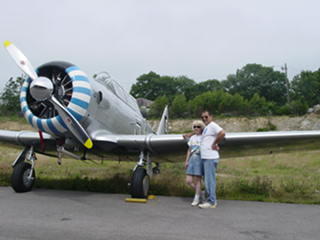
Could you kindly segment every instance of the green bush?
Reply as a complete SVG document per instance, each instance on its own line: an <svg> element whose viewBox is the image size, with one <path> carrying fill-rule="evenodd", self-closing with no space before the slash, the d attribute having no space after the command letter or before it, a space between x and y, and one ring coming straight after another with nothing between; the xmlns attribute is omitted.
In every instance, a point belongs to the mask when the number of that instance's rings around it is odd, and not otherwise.
<svg viewBox="0 0 320 240"><path fill-rule="evenodd" d="M273 112L276 107L274 103L266 101L266 99L256 94L248 101L243 97L241 95L237 94L232 95L226 92L220 91L215 91L213 92L207 92L200 95L196 97L190 101L190 111L193 117L197 117L205 109L211 110L213 114L218 115L225 115L229 116L246 115L256 116L263 115L269 115Z"/></svg>
<svg viewBox="0 0 320 240"><path fill-rule="evenodd" d="M170 110L171 114L171 117L176 118L180 118L187 117L189 114L188 109L189 111L188 103L185 96L181 94L182 95L177 95L173 100Z"/></svg>
<svg viewBox="0 0 320 240"><path fill-rule="evenodd" d="M306 102L302 100L294 100L289 103L283 106L278 107L274 112L275 115L303 115L307 112L308 108L308 106Z"/></svg>
<svg viewBox="0 0 320 240"><path fill-rule="evenodd" d="M152 118L160 118L163 111L165 107L165 106L169 104L169 101L167 97L166 96L162 96L157 98L156 99L152 105L151 104L149 115Z"/></svg>
<svg viewBox="0 0 320 240"><path fill-rule="evenodd" d="M270 122L268 122L267 126L263 128L259 128L258 127L257 132L272 131L276 131L277 129L277 127L273 124Z"/></svg>

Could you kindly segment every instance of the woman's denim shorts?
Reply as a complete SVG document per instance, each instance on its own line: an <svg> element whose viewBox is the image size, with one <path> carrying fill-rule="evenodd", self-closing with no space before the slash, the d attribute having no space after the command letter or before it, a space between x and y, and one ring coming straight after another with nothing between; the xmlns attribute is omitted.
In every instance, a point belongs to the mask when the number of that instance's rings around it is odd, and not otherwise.
<svg viewBox="0 0 320 240"><path fill-rule="evenodd" d="M200 154L192 154L189 159L189 162L188 167L186 171L186 174L189 175L199 176L203 176L203 167L202 160Z"/></svg>

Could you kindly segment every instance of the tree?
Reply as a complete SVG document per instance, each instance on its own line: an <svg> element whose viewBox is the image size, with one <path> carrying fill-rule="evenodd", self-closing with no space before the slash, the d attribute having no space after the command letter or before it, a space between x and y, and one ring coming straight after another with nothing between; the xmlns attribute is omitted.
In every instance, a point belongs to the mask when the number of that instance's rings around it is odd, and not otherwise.
<svg viewBox="0 0 320 240"><path fill-rule="evenodd" d="M177 85L175 81L174 77L168 76L161 76L160 78L155 80L154 83L154 85L149 89L151 90L155 97L163 96L167 96L169 100L172 100L176 94L177 92Z"/></svg>
<svg viewBox="0 0 320 240"><path fill-rule="evenodd" d="M152 104L150 108L150 117L157 118L161 117L161 115L166 105L168 105L169 101L167 97L165 96L161 96L157 98L156 98L154 102Z"/></svg>
<svg viewBox="0 0 320 240"><path fill-rule="evenodd" d="M21 85L22 87L23 79L20 77L15 78L17 79L11 78L10 78L6 84L4 89L0 96L1 104L1 113L4 114L16 114L20 112L20 98L19 100L20 91Z"/></svg>
<svg viewBox="0 0 320 240"><path fill-rule="evenodd" d="M246 64L241 70L237 70L236 74L230 75L227 78L227 80L223 81L222 84L227 92L233 94L238 93L247 99L251 99L256 93L260 96L265 98L268 102L269 101L275 102L280 105L285 104L287 100L287 79L284 73L278 71L274 71L272 67L266 67L259 64Z"/></svg>
<svg viewBox="0 0 320 240"><path fill-rule="evenodd" d="M185 94L188 90L193 88L196 84L195 81L185 76L179 76L174 79L176 86L177 94Z"/></svg>
<svg viewBox="0 0 320 240"><path fill-rule="evenodd" d="M265 115L270 113L270 105L266 100L264 97L259 96L259 94L255 93L249 101L249 109L251 114L254 115Z"/></svg>
<svg viewBox="0 0 320 240"><path fill-rule="evenodd" d="M133 84L130 92L133 96L137 98L141 97L146 98L153 100L160 96L167 96L171 100L178 94L184 94L187 89L191 88L195 84L194 80L187 78L189 77L183 76L174 77L170 76L161 76L153 72L149 72L148 74L144 74L137 78L137 83Z"/></svg>
<svg viewBox="0 0 320 240"><path fill-rule="evenodd" d="M196 97L190 101L190 106L191 110L194 115L195 116L199 116L200 113L204 110L208 110L212 112L213 114L217 115L221 114L225 112L225 105L229 100L225 99L233 96L223 91L209 91L211 92L206 92Z"/></svg>
<svg viewBox="0 0 320 240"><path fill-rule="evenodd" d="M230 93L239 93L237 92L240 88L240 84L235 74L229 74L227 77L227 79L222 81L221 84L224 90Z"/></svg>
<svg viewBox="0 0 320 240"><path fill-rule="evenodd" d="M158 95L154 88L155 84L155 83L160 77L160 75L159 75L154 72L150 71L149 73L141 75L141 76L137 78L137 83L132 85L130 93L132 95L136 98L147 98L151 100L154 100Z"/></svg>
<svg viewBox="0 0 320 240"><path fill-rule="evenodd" d="M320 69L318 69L318 70L314 72L308 71L302 71L299 75L295 76L292 82L292 84L293 98L297 100L301 99L305 100L308 106L312 106L320 103Z"/></svg>
<svg viewBox="0 0 320 240"><path fill-rule="evenodd" d="M203 93L210 91L216 91L223 90L223 87L219 81L215 79L211 79L213 80L208 80L194 85L188 88L186 88L185 94L188 99L191 99Z"/></svg>
<svg viewBox="0 0 320 240"><path fill-rule="evenodd" d="M170 110L171 108L171 114L173 118L179 118L186 117L188 114L188 104L185 96L181 94L180 95L176 95L173 101Z"/></svg>
<svg viewBox="0 0 320 240"><path fill-rule="evenodd" d="M241 115L247 113L248 105L248 101L241 96L242 95L236 94L232 95L228 93L224 93L224 97L222 99L220 105L219 103L219 108L223 114L230 116L239 115Z"/></svg>
<svg viewBox="0 0 320 240"><path fill-rule="evenodd" d="M206 92L196 97L190 101L190 106L192 113L194 117L198 117L203 110L208 110L212 111L214 108L216 103L212 92ZM214 113L216 113L215 111Z"/></svg>

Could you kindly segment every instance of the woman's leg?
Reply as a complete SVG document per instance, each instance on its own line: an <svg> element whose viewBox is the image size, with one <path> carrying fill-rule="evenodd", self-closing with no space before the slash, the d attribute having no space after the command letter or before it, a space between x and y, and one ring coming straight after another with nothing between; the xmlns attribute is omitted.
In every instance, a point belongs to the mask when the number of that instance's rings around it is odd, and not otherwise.
<svg viewBox="0 0 320 240"><path fill-rule="evenodd" d="M200 196L201 192L201 181L202 177L200 176L194 176L193 179L194 184L195 188L195 194L199 196Z"/></svg>
<svg viewBox="0 0 320 240"><path fill-rule="evenodd" d="M192 203L190 204L193 206L197 206L200 202L201 185L201 177L197 176L193 176L192 178L194 186L195 191L195 195Z"/></svg>
<svg viewBox="0 0 320 240"><path fill-rule="evenodd" d="M186 178L186 183L191 187L194 189L195 189L195 186L193 180L193 176L189 175L187 175Z"/></svg>

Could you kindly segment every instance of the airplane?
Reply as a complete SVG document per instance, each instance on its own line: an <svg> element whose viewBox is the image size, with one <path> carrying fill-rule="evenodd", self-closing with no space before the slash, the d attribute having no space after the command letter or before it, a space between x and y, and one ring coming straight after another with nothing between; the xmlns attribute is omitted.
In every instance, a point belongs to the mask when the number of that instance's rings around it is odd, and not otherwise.
<svg viewBox="0 0 320 240"><path fill-rule="evenodd" d="M151 176L160 172L159 164L154 167L152 157L158 155L165 155L171 152L182 152L187 150L186 140L182 134L168 134L168 106L164 110L157 131L153 131L147 121L142 115L134 97L127 92L113 79L102 75L90 80L85 72L75 65L64 61L55 61L43 64L35 70L24 54L11 42L5 41L4 46L17 65L26 76L20 91L20 97L21 109L27 122L39 132L27 131L16 131L0 130L0 142L23 147L22 151L12 163L13 168L11 185L15 192L26 192L31 191L36 179L35 170L36 154L40 154L57 157L57 161L60 165L64 155L77 159L87 160L87 153L98 156L106 153L127 154L139 155L138 160L133 169L130 187L130 193L133 198L144 198L148 196L150 181ZM232 147L238 145L275 142L291 141L320 138L320 131L287 131L226 133L222 148Z"/></svg>

